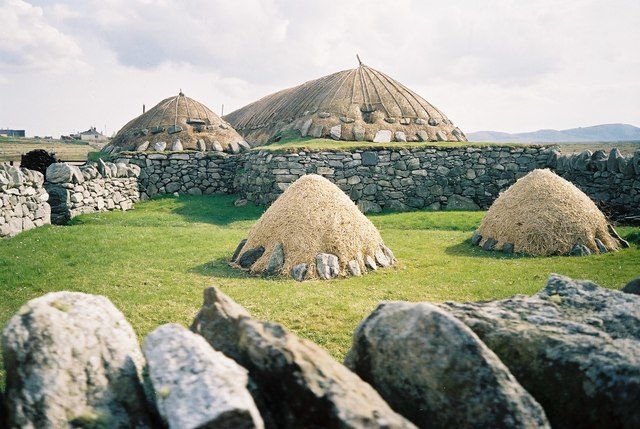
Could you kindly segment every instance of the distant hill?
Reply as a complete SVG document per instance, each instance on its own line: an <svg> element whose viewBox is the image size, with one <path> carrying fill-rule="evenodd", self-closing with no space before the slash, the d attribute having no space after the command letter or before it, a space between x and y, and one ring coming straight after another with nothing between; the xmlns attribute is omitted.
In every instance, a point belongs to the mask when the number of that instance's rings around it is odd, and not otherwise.
<svg viewBox="0 0 640 429"><path fill-rule="evenodd" d="M466 134L469 141L480 142L498 142L535 143L583 142L607 142L630 141L640 141L640 128L627 124L604 124L593 126L561 130L545 129L532 132L516 133L509 133L493 131L479 131Z"/></svg>

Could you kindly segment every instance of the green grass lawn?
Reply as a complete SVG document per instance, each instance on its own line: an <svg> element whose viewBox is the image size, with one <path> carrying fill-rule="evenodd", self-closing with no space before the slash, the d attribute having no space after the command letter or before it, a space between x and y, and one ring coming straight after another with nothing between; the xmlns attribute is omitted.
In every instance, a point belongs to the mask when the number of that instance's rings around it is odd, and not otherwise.
<svg viewBox="0 0 640 429"><path fill-rule="evenodd" d="M382 300L440 301L447 300L482 300L505 297L517 293L531 294L540 289L551 272L593 280L606 287L619 288L640 273L640 228L619 228L620 234L633 240L632 248L617 253L584 257L556 257L544 258L508 257L470 246L469 239L484 212L426 212L385 213L370 216L399 260L398 268L379 271L359 278L299 283L289 280L252 277L228 267L227 260L264 208L253 206L233 207L234 196L182 197L164 198L137 204L135 210L125 213L113 212L79 216L68 226L46 226L0 241L0 322L2 326L28 300L52 291L69 290L105 295L124 313L140 337L161 324L174 321L188 326L201 304L203 288L215 284L258 317L282 323L291 330L324 346L340 361L350 346L352 332L359 321Z"/></svg>

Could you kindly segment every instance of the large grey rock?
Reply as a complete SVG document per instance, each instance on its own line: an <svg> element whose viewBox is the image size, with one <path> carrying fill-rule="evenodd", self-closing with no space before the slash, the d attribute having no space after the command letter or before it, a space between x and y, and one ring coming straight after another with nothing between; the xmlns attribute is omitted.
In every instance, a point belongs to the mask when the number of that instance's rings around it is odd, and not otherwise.
<svg viewBox="0 0 640 429"><path fill-rule="evenodd" d="M618 164L625 159L618 148L613 148L610 152L607 163L607 169L609 172L616 173L618 172Z"/></svg>
<svg viewBox="0 0 640 429"><path fill-rule="evenodd" d="M284 263L285 258L284 251L284 247L282 243L279 243L275 245L273 250L269 257L267 264L265 268L265 273L268 275L277 275L281 273Z"/></svg>
<svg viewBox="0 0 640 429"><path fill-rule="evenodd" d="M622 290L623 292L638 295L640 295L640 277L639 277L632 280L623 287Z"/></svg>
<svg viewBox="0 0 640 429"><path fill-rule="evenodd" d="M585 428L602 427L629 428L640 427L640 410L637 406L637 400L640 396L640 296L602 288L588 281L576 281L557 275L551 275L545 288L532 297L519 295L504 300L480 303L445 303L441 306L448 310L471 328L503 361L522 385L530 392L543 407L554 428Z"/></svg>
<svg viewBox="0 0 640 429"><path fill-rule="evenodd" d="M247 239L242 239L236 248L232 256L231 261L231 262L235 262L240 254L240 253L242 250L247 241Z"/></svg>
<svg viewBox="0 0 640 429"><path fill-rule="evenodd" d="M265 250L264 247L260 246L261 247L249 249L242 253L238 260L238 265L243 268L250 268L263 254Z"/></svg>
<svg viewBox="0 0 640 429"><path fill-rule="evenodd" d="M392 138L392 132L389 130L378 130L375 135L372 142L385 143L391 142Z"/></svg>
<svg viewBox="0 0 640 429"><path fill-rule="evenodd" d="M308 271L308 267L307 264L301 263L303 264L298 264L292 267L291 272L291 274L292 278L298 281L304 281Z"/></svg>
<svg viewBox="0 0 640 429"><path fill-rule="evenodd" d="M73 166L65 163L53 163L47 167L45 177L46 175L46 180L50 183L72 183L75 174Z"/></svg>
<svg viewBox="0 0 640 429"><path fill-rule="evenodd" d="M364 151L361 156L362 160L361 161L363 166L374 166L378 164L379 160L378 154L374 151Z"/></svg>
<svg viewBox="0 0 640 429"><path fill-rule="evenodd" d="M394 409L420 427L437 428L549 428L543 409L523 388L499 359L468 327L447 312L431 304L424 303L388 302L381 304L359 325L354 334L352 347L346 358L346 365L372 385Z"/></svg>
<svg viewBox="0 0 640 429"><path fill-rule="evenodd" d="M447 201L446 210L478 210L481 208L470 198L455 194L448 197Z"/></svg>
<svg viewBox="0 0 640 429"><path fill-rule="evenodd" d="M144 141L144 142L136 147L136 151L145 151L149 148L150 142L148 141Z"/></svg>
<svg viewBox="0 0 640 429"><path fill-rule="evenodd" d="M249 318L246 311L236 311L237 303L230 307L239 315L235 317L227 310L230 299L218 291L208 290L205 294L205 302L192 327L195 332L199 333L216 349L235 359L238 363L249 370L250 376L256 385L253 393L268 428L414 428L412 424L394 412L372 387L342 365L332 359L328 353L313 343L299 338L279 325Z"/></svg>
<svg viewBox="0 0 640 429"><path fill-rule="evenodd" d="M353 128L353 137L355 141L363 141L365 137L365 128L359 125L354 125Z"/></svg>
<svg viewBox="0 0 640 429"><path fill-rule="evenodd" d="M339 261L337 256L332 254L323 253L316 256L316 269L319 277L324 280L328 280L338 276L340 270Z"/></svg>
<svg viewBox="0 0 640 429"><path fill-rule="evenodd" d="M330 128L330 137L335 140L340 140L341 136L341 125L339 124Z"/></svg>
<svg viewBox="0 0 640 429"><path fill-rule="evenodd" d="M306 137L310 128L312 124L312 119L308 119L301 125L300 129L300 132L302 137Z"/></svg>
<svg viewBox="0 0 640 429"><path fill-rule="evenodd" d="M6 396L10 427L41 428L63 428L80 427L139 428L154 427L149 414L140 375L144 360L134 332L122 314L105 297L72 292L55 292L29 301L10 320L2 333L2 344L6 374Z"/></svg>
<svg viewBox="0 0 640 429"><path fill-rule="evenodd" d="M246 309L234 301L215 287L210 287L204 290L204 298L203 305L197 314L190 328L193 331L203 336L215 350L221 351L226 355L237 361L241 356L234 351L237 351L237 345L240 339L238 323L241 319L251 317Z"/></svg>
<svg viewBox="0 0 640 429"><path fill-rule="evenodd" d="M173 142L170 149L172 151L181 151L183 150L183 146L179 138L173 141Z"/></svg>
<svg viewBox="0 0 640 429"><path fill-rule="evenodd" d="M397 131L394 133L395 141L400 142L405 142L407 141L406 136L406 134L402 131Z"/></svg>
<svg viewBox="0 0 640 429"><path fill-rule="evenodd" d="M167 146L166 142L162 141L158 142L154 142L152 147L154 151L156 151L161 152L165 150Z"/></svg>
<svg viewBox="0 0 640 429"><path fill-rule="evenodd" d="M640 150L636 150L634 153L633 157L631 159L632 166L634 171L636 175L640 175Z"/></svg>
<svg viewBox="0 0 640 429"><path fill-rule="evenodd" d="M194 334L178 324L167 324L156 329L145 338L143 349L147 362L149 376L155 393L154 398L160 415L169 428L192 429L208 427L217 428L263 428L264 424L247 386L249 382L247 371L230 358L212 348L202 336Z"/></svg>

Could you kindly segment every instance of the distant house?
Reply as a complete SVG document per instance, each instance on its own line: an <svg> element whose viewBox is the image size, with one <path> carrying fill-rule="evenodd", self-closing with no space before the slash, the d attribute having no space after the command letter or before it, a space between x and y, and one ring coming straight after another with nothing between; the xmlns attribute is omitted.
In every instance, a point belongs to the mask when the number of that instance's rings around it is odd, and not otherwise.
<svg viewBox="0 0 640 429"><path fill-rule="evenodd" d="M89 130L85 131L75 134L70 134L73 139L92 142L104 142L108 141L108 137L97 131L95 127L91 127Z"/></svg>
<svg viewBox="0 0 640 429"><path fill-rule="evenodd" d="M17 137L25 137L25 130L4 129L0 129L0 136Z"/></svg>

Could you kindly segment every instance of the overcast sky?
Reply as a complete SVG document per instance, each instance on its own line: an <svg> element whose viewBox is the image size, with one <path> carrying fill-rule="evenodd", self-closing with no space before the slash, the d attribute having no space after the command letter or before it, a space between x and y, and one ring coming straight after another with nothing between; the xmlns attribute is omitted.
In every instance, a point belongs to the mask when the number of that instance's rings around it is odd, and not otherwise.
<svg viewBox="0 0 640 429"><path fill-rule="evenodd" d="M61 135L94 126L111 134L141 112L143 102L149 108L182 88L184 92L219 113L223 102L227 113L274 91L357 65L356 52L367 64L395 78L438 107L464 131L495 130L511 132L623 122L640 126L640 0L460 0L456 1L394 0L321 0L82 0L48 1L0 0L0 127L25 128L28 135Z"/></svg>

